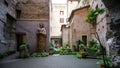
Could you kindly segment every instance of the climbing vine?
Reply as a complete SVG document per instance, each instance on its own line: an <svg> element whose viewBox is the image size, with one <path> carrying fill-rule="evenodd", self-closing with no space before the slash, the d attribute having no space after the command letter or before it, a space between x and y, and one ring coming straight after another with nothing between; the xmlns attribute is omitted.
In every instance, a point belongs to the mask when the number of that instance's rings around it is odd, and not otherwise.
<svg viewBox="0 0 120 68"><path fill-rule="evenodd" d="M97 16L100 14L103 14L104 13L104 9L96 8L98 9L91 9L88 14L87 17L86 21L89 23L93 24L96 23Z"/></svg>

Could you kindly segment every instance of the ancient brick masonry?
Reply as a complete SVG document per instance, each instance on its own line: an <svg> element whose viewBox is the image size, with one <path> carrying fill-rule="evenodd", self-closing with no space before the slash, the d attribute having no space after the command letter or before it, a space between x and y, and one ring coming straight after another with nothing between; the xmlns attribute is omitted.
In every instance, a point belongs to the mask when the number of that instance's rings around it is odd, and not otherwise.
<svg viewBox="0 0 120 68"><path fill-rule="evenodd" d="M111 18L110 27L112 31L113 35L112 47L112 51L113 63L113 67L116 68L120 68L120 3L119 5L120 1L118 0L112 0L110 1L106 0L102 0L103 2L106 6L109 11L109 17Z"/></svg>
<svg viewBox="0 0 120 68"><path fill-rule="evenodd" d="M15 41L15 20L16 22L15 17L16 17L15 12L15 6L16 2L12 0L0 0L0 53L1 53L11 50L15 50L16 46L14 45L16 44Z"/></svg>

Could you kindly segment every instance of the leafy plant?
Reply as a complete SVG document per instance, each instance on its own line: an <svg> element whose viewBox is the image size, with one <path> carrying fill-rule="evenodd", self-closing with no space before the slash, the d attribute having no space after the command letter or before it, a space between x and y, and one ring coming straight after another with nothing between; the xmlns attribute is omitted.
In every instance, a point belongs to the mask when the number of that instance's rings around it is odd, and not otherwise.
<svg viewBox="0 0 120 68"><path fill-rule="evenodd" d="M19 58L26 58L30 57L30 54L28 50L28 45L25 43L23 43L23 44L19 46L20 54L19 53Z"/></svg>
<svg viewBox="0 0 120 68"><path fill-rule="evenodd" d="M76 57L78 58L82 58L82 56L80 52L77 52Z"/></svg>
<svg viewBox="0 0 120 68"><path fill-rule="evenodd" d="M54 46L52 42L50 42L50 48L53 48Z"/></svg>
<svg viewBox="0 0 120 68"><path fill-rule="evenodd" d="M42 52L41 57L45 57L49 56L49 53L43 53Z"/></svg>
<svg viewBox="0 0 120 68"><path fill-rule="evenodd" d="M58 49L60 50L59 51L60 55L76 55L76 52L71 52L71 49L68 47L62 47Z"/></svg>
<svg viewBox="0 0 120 68"><path fill-rule="evenodd" d="M92 51L97 52L97 51L100 47L100 45L98 44L94 44L91 48Z"/></svg>
<svg viewBox="0 0 120 68"><path fill-rule="evenodd" d="M33 57L45 57L49 56L49 53L34 53L30 56Z"/></svg>
<svg viewBox="0 0 120 68"><path fill-rule="evenodd" d="M95 10L96 9L91 9L88 14L87 17L86 21L89 23L94 24L96 23L97 16L100 14L104 13L105 10L103 9L98 8Z"/></svg>
<svg viewBox="0 0 120 68"><path fill-rule="evenodd" d="M82 44L81 45L80 43L79 48L86 50L86 45Z"/></svg>
<svg viewBox="0 0 120 68"><path fill-rule="evenodd" d="M27 49L27 45L25 44L23 44L19 46L19 50Z"/></svg>
<svg viewBox="0 0 120 68"><path fill-rule="evenodd" d="M92 46L95 44L98 44L96 40L93 39L89 41L89 45Z"/></svg>
<svg viewBox="0 0 120 68"><path fill-rule="evenodd" d="M31 57L38 57L38 54L37 53L33 53L32 55L31 53Z"/></svg>
<svg viewBox="0 0 120 68"><path fill-rule="evenodd" d="M107 67L112 67L112 57L110 56L105 56L105 62L107 63ZM104 64L103 58L97 62L97 64L101 65L105 65Z"/></svg>
<svg viewBox="0 0 120 68"><path fill-rule="evenodd" d="M0 59L2 59L16 52L14 51L6 51L8 52L0 53Z"/></svg>
<svg viewBox="0 0 120 68"><path fill-rule="evenodd" d="M79 51L79 46L80 44L84 44L81 40L77 40L79 41L76 41L77 47L77 51Z"/></svg>

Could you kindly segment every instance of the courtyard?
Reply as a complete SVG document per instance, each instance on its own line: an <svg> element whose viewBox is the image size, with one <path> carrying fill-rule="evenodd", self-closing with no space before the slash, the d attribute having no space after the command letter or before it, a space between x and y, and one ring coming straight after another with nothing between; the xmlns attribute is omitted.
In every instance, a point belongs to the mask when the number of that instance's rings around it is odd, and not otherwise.
<svg viewBox="0 0 120 68"><path fill-rule="evenodd" d="M95 59L79 59L72 55L50 55L52 56L44 57L31 58L23 59L18 59L8 60L4 60L0 62L0 68L99 68L99 66L95 63L99 60Z"/></svg>
<svg viewBox="0 0 120 68"><path fill-rule="evenodd" d="M120 4L120 0L66 0L14 0L0 0L0 54L0 68L120 68Z"/></svg>

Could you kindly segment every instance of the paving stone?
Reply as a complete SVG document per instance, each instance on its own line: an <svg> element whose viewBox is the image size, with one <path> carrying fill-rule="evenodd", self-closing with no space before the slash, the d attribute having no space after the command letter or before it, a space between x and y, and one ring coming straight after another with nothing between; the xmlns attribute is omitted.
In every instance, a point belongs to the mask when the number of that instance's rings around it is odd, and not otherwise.
<svg viewBox="0 0 120 68"><path fill-rule="evenodd" d="M23 59L14 61L10 60L13 62L9 62L11 61L5 63L4 61L4 63L0 63L0 68L98 68L98 65L96 64L97 60L95 59L79 59L72 55L62 55L64 56L58 55L60 56L56 56L42 57L33 58Z"/></svg>

